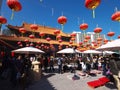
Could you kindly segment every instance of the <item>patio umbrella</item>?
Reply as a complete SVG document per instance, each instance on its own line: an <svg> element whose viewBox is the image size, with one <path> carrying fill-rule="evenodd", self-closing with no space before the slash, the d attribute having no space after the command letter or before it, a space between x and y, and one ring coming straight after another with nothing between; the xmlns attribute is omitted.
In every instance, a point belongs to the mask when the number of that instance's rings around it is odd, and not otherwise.
<svg viewBox="0 0 120 90"><path fill-rule="evenodd" d="M87 50L82 53L86 54L101 54L102 52L94 50Z"/></svg>
<svg viewBox="0 0 120 90"><path fill-rule="evenodd" d="M37 48L31 47L26 47L18 49L11 51L15 53L28 54L32 54L45 53L45 52Z"/></svg>
<svg viewBox="0 0 120 90"><path fill-rule="evenodd" d="M81 53L79 50L75 49L75 50L72 48L67 48L63 49L57 52L58 53L66 53L66 54L70 53L74 54L72 53Z"/></svg>
<svg viewBox="0 0 120 90"><path fill-rule="evenodd" d="M117 52L109 51L103 51L103 54L108 55L113 55L111 54L115 53Z"/></svg>
<svg viewBox="0 0 120 90"><path fill-rule="evenodd" d="M96 50L102 50L100 51L110 50L108 51L116 50L120 50L120 39L116 39L116 40L109 42L108 43L97 48Z"/></svg>

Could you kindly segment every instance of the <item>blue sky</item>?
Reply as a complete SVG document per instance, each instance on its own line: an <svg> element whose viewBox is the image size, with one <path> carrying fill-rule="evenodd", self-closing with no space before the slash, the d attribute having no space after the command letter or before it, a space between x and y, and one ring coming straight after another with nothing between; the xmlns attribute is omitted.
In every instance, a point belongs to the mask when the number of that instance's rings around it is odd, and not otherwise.
<svg viewBox="0 0 120 90"><path fill-rule="evenodd" d="M22 10L14 13L14 17L13 20L10 19L11 15L11 9L9 9L6 3L6 0L3 0L2 5L1 11L1 15L7 18L8 22L8 24L17 25L19 26L23 23L21 22L34 23L38 24L53 27L60 29L61 29L61 25L57 22L57 18L63 14L63 15L67 17L67 22L64 26L64 28L63 32L67 33L71 33L74 31L82 31L79 29L79 25L83 23L83 21L89 25L88 30L87 28L86 32L93 32L97 25L102 28L102 32L101 33L106 35L109 31L111 31L115 32L115 36L112 38L117 38L117 37L120 33L120 23L111 20L111 15L115 12L115 8L116 6L119 11L120 9L120 0L101 0L101 2L99 6L95 9L95 14L96 16L93 20L92 14L92 10L87 9L84 4L85 2L85 0L18 0L21 2L22 6ZM108 39L110 38L108 37L107 37Z"/></svg>

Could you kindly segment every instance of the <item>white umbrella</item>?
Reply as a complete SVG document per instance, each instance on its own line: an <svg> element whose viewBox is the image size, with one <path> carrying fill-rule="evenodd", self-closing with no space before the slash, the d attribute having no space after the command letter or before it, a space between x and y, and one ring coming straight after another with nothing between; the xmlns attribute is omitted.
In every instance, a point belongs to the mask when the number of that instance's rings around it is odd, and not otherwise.
<svg viewBox="0 0 120 90"><path fill-rule="evenodd" d="M103 50L101 51L107 50L111 50L109 51L114 50L120 50L120 39L116 39L116 40L109 42L108 43L97 48L96 50Z"/></svg>
<svg viewBox="0 0 120 90"><path fill-rule="evenodd" d="M94 50L87 50L82 53L89 54L101 54L102 52Z"/></svg>
<svg viewBox="0 0 120 90"><path fill-rule="evenodd" d="M39 49L32 47L26 47L18 49L12 51L12 52L17 53L21 53L24 54L22 53L31 54L41 53L45 53L45 52Z"/></svg>
<svg viewBox="0 0 120 90"><path fill-rule="evenodd" d="M103 51L103 54L107 55L111 55L112 54L117 52L109 51Z"/></svg>
<svg viewBox="0 0 120 90"><path fill-rule="evenodd" d="M66 48L57 52L58 53L82 53L80 51L75 49L75 50L72 48Z"/></svg>

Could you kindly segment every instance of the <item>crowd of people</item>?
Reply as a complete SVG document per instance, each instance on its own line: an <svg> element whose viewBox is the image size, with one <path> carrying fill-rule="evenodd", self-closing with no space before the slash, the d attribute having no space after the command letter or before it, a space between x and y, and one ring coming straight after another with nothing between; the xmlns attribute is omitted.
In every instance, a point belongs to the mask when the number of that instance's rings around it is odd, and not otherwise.
<svg viewBox="0 0 120 90"><path fill-rule="evenodd" d="M95 69L96 70L102 71L102 74L109 78L111 82L113 82L119 90L120 90L120 77L118 77L118 73L120 70L120 59L118 54L113 54L108 56L96 55L88 55L80 56L82 55L77 56L73 56L65 55L59 56L53 57L55 56L39 55L18 55L13 57L9 57L9 54L8 56L4 56L1 61L2 62L2 66L0 68L0 74L1 78L8 78L8 74L11 81L13 85L16 85L18 81L20 81L21 76L22 77L22 81L25 81L21 83L24 84L25 87L28 83L27 84L27 79L32 79L30 78L32 74L31 72L33 67L32 62L37 60L39 63L40 61L39 68L41 68L42 72L49 73L57 73L55 72L62 74L66 72L69 72L74 73L75 71L76 70L83 71L81 72L88 76L91 75L91 70ZM30 80L29 81L30 83Z"/></svg>

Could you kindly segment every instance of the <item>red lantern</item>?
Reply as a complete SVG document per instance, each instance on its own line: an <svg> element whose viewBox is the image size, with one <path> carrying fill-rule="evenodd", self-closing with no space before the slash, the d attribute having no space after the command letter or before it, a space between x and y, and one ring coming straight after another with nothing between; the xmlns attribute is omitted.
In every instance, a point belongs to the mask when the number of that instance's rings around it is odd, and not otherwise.
<svg viewBox="0 0 120 90"><path fill-rule="evenodd" d="M60 34L60 30L55 30L54 33L55 35Z"/></svg>
<svg viewBox="0 0 120 90"><path fill-rule="evenodd" d="M71 42L70 40L69 44L73 44L72 40Z"/></svg>
<svg viewBox="0 0 120 90"><path fill-rule="evenodd" d="M48 42L52 39L48 37L48 38L45 39L47 40Z"/></svg>
<svg viewBox="0 0 120 90"><path fill-rule="evenodd" d="M63 25L67 22L67 18L65 16L62 16L58 17L58 23L62 25L62 32L63 30Z"/></svg>
<svg viewBox="0 0 120 90"><path fill-rule="evenodd" d="M30 36L29 34L29 38L34 39L35 37L35 36L31 34Z"/></svg>
<svg viewBox="0 0 120 90"><path fill-rule="evenodd" d="M28 43L30 41L27 39L25 39L24 42Z"/></svg>
<svg viewBox="0 0 120 90"><path fill-rule="evenodd" d="M81 42L79 42L80 47L83 43Z"/></svg>
<svg viewBox="0 0 120 90"><path fill-rule="evenodd" d="M18 30L22 33L22 37L23 35L26 31L26 29L25 28L21 28Z"/></svg>
<svg viewBox="0 0 120 90"><path fill-rule="evenodd" d="M102 38L97 38L97 41L102 41Z"/></svg>
<svg viewBox="0 0 120 90"><path fill-rule="evenodd" d="M38 25L34 24L31 24L30 27L32 30L37 30L38 29Z"/></svg>
<svg viewBox="0 0 120 90"><path fill-rule="evenodd" d="M38 34L41 36L42 39L44 35L45 37L45 33L42 32Z"/></svg>
<svg viewBox="0 0 120 90"><path fill-rule="evenodd" d="M116 35L115 34L114 32L108 32L107 35L108 36L111 38L112 41L112 36Z"/></svg>
<svg viewBox="0 0 120 90"><path fill-rule="evenodd" d="M0 24L6 24L7 23L7 19L2 16L0 16Z"/></svg>
<svg viewBox="0 0 120 90"><path fill-rule="evenodd" d="M34 46L34 44L32 43L30 43L30 46Z"/></svg>
<svg viewBox="0 0 120 90"><path fill-rule="evenodd" d="M85 7L89 9L92 9L93 10L93 18L95 18L95 12L94 9L95 11L96 7L98 7L101 1L102 0L85 0Z"/></svg>
<svg viewBox="0 0 120 90"><path fill-rule="evenodd" d="M116 21L120 22L120 11L116 11L111 17L112 20L115 21Z"/></svg>
<svg viewBox="0 0 120 90"><path fill-rule="evenodd" d="M87 40L86 38L84 41L85 43L89 41Z"/></svg>
<svg viewBox="0 0 120 90"><path fill-rule="evenodd" d="M105 45L108 41L106 38L104 41L104 43Z"/></svg>
<svg viewBox="0 0 120 90"><path fill-rule="evenodd" d="M89 36L86 36L85 39L88 40L92 37Z"/></svg>
<svg viewBox="0 0 120 90"><path fill-rule="evenodd" d="M35 42L38 44L41 44L41 42L39 41Z"/></svg>
<svg viewBox="0 0 120 90"><path fill-rule="evenodd" d="M69 36L74 37L76 36L76 33L73 33Z"/></svg>
<svg viewBox="0 0 120 90"><path fill-rule="evenodd" d="M119 34L118 39L120 39L120 35Z"/></svg>
<svg viewBox="0 0 120 90"><path fill-rule="evenodd" d="M60 43L63 41L60 39L59 42Z"/></svg>
<svg viewBox="0 0 120 90"><path fill-rule="evenodd" d="M111 37L115 35L115 33L113 32L109 32L108 31L107 36Z"/></svg>
<svg viewBox="0 0 120 90"><path fill-rule="evenodd" d="M93 30L95 31L93 32L98 33L102 32L102 28L98 27Z"/></svg>
<svg viewBox="0 0 120 90"><path fill-rule="evenodd" d="M102 28L98 27L94 29L94 33L96 33L98 38L99 38L99 33L102 32Z"/></svg>
<svg viewBox="0 0 120 90"><path fill-rule="evenodd" d="M5 56L5 52L3 51L1 51L1 56L4 57Z"/></svg>
<svg viewBox="0 0 120 90"><path fill-rule="evenodd" d="M61 35L59 35L55 38L57 39L61 39Z"/></svg>
<svg viewBox="0 0 120 90"><path fill-rule="evenodd" d="M80 29L82 30L86 30L88 28L88 24L86 23L84 23L80 25Z"/></svg>
<svg viewBox="0 0 120 90"><path fill-rule="evenodd" d="M71 41L75 41L75 38L71 38Z"/></svg>
<svg viewBox="0 0 120 90"><path fill-rule="evenodd" d="M17 0L7 0L7 4L8 6L12 11L12 12L16 11L16 12L21 10L22 8L21 3ZM11 19L13 19L14 13L12 13Z"/></svg>
<svg viewBox="0 0 120 90"><path fill-rule="evenodd" d="M20 41L16 43L19 45L22 44Z"/></svg>

